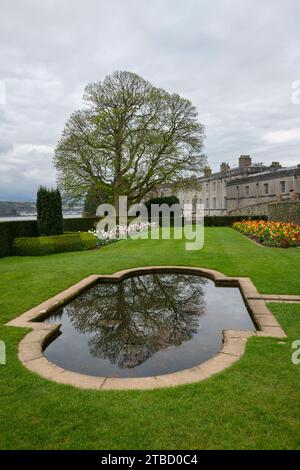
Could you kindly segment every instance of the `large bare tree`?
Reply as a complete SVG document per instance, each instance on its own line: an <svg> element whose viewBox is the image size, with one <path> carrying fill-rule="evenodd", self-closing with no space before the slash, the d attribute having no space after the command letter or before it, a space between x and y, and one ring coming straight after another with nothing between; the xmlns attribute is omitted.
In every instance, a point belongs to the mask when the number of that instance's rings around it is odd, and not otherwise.
<svg viewBox="0 0 300 470"><path fill-rule="evenodd" d="M188 180L192 174L196 175L200 173L205 163L203 152L204 126L198 122L196 109L189 100L155 87L137 74L124 71L119 71L107 76L103 82L91 83L86 87L84 95L85 107L73 113L68 120L55 152L55 165L58 171L58 183L65 193L75 199L84 196L91 187L106 191L118 208L118 195L127 195L131 202L138 202L158 184Z"/></svg>

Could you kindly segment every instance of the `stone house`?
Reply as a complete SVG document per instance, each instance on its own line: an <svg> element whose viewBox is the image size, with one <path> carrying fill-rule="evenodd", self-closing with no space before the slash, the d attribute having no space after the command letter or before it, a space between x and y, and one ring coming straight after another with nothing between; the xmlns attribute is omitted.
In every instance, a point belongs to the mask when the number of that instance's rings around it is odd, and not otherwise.
<svg viewBox="0 0 300 470"><path fill-rule="evenodd" d="M248 155L240 155L237 167L232 168L225 162L221 163L219 172L213 173L209 167L205 168L203 176L195 179L193 189L176 189L170 184L161 185L156 190L151 193L151 197L177 195L182 208L184 204L192 204L195 209L197 203L203 205L205 214L213 216L218 215L243 214L252 213L259 214L263 214L267 213L266 205L271 202L278 200L297 197L297 193L300 193L300 165L289 168L282 168L279 162L273 162L269 167L260 163L252 163L252 158Z"/></svg>
<svg viewBox="0 0 300 470"><path fill-rule="evenodd" d="M288 168L271 167L267 170L258 174L250 175L246 178L242 177L237 181L229 181L227 184L227 208L229 214L247 213L268 214L268 204L276 201L297 199L300 192L300 165Z"/></svg>

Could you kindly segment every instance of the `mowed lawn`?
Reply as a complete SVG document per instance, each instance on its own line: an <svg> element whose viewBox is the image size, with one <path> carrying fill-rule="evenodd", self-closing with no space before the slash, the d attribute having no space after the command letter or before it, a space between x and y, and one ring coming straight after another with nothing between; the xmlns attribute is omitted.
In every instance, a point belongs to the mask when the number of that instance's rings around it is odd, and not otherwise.
<svg viewBox="0 0 300 470"><path fill-rule="evenodd" d="M84 391L68 386L55 384L27 371L17 359L17 346L27 330L4 326L4 323L90 274L110 273L129 267L153 265L190 265L216 269L228 275L249 276L261 293L300 294L300 248L274 249L258 246L230 228L207 228L205 232L205 247L199 251L186 251L182 240L134 240L122 241L104 248L87 252L68 253L41 257L15 257L0 259L0 340L5 341L7 349L7 365L0 365L0 449L241 449L277 449L300 448L300 365L291 364L292 342L300 337L300 304L271 304L271 308L288 335L284 341L273 338L251 338L247 344L246 355L229 369L205 381L193 385L149 391Z"/></svg>

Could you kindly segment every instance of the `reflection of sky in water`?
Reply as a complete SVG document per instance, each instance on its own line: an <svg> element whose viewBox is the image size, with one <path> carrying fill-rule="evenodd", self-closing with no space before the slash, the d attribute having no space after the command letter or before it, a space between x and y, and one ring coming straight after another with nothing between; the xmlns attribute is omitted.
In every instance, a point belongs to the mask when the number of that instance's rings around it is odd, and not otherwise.
<svg viewBox="0 0 300 470"><path fill-rule="evenodd" d="M118 284L99 284L72 301L64 309L45 320L62 324L60 336L47 347L44 354L52 362L65 368L90 375L128 377L150 376L173 372L194 366L213 356L221 349L223 329L234 329L255 330L238 288L216 288L213 282L198 276L183 274L149 274L129 278Z"/></svg>

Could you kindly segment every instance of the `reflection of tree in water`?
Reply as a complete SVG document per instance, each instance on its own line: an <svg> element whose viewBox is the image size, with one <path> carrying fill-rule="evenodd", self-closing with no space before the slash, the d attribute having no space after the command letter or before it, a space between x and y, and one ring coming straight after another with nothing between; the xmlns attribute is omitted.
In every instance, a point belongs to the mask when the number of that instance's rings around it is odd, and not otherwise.
<svg viewBox="0 0 300 470"><path fill-rule="evenodd" d="M90 351L94 356L109 360L121 368L132 368L142 363L156 352L172 345L179 345L183 342L189 340L197 331L199 327L199 316L205 312L202 287L208 281L198 276L174 274L152 274L128 278L118 284L99 284L76 299L66 307L67 314L76 330L83 333L95 333L89 342Z"/></svg>

